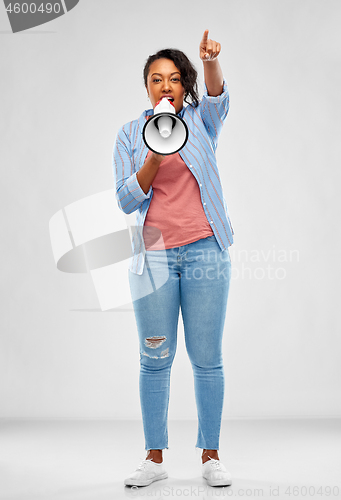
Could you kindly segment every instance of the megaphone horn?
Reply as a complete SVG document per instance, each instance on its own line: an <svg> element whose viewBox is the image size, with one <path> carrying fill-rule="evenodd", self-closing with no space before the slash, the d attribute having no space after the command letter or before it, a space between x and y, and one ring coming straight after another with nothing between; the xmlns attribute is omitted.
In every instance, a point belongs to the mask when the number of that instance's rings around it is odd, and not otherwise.
<svg viewBox="0 0 341 500"><path fill-rule="evenodd" d="M145 124L143 130L143 140L148 148L155 153L163 155L170 155L175 153L184 147L188 139L188 129L186 124L183 119L177 116L173 103L166 97L163 97L157 102L154 109L154 114Z"/></svg>

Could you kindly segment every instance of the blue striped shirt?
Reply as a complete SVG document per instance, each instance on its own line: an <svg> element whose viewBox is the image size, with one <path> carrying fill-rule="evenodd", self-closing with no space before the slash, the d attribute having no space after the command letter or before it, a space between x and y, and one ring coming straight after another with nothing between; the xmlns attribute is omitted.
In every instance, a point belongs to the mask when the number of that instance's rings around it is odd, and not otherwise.
<svg viewBox="0 0 341 500"><path fill-rule="evenodd" d="M198 182L203 208L220 248L224 250L233 244L234 231L230 220L227 206L224 196L215 154L221 130L229 109L229 95L226 82L224 79L223 93L218 96L208 96L205 83L203 97L196 108L190 105L183 107L178 115L187 123L189 134L187 143L179 152L181 157ZM139 119L127 123L118 131L113 150L113 174L116 184L116 197L119 207L124 213L130 214L136 210L136 222L132 236L132 253L129 268L133 273L142 274L144 269L145 251L143 235L143 227L146 215L153 196L153 189L151 185L147 194L141 188L136 177L136 173L143 165L149 150L143 141L142 132L147 116L153 114L153 109L148 109L142 113Z"/></svg>

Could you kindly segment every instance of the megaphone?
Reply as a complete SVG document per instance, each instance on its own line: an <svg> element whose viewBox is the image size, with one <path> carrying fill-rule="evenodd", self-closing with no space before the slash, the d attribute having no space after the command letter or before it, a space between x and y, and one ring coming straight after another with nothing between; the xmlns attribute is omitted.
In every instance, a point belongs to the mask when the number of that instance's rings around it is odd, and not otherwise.
<svg viewBox="0 0 341 500"><path fill-rule="evenodd" d="M167 97L162 97L156 104L154 110L154 115L148 119L143 128L143 140L148 148L155 153L162 155L170 155L176 153L184 147L188 139L188 128L184 120L176 115L176 111L174 105Z"/></svg>

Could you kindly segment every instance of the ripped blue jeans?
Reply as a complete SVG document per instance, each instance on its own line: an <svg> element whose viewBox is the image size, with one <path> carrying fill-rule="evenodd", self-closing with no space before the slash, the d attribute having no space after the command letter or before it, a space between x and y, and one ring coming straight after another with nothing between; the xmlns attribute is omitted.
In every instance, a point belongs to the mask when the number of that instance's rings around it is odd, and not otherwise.
<svg viewBox="0 0 341 500"><path fill-rule="evenodd" d="M222 341L231 273L231 263L228 249L222 251L214 235L186 245L164 250L146 251L143 275L138 275L129 271L129 281L140 345L140 367L139 388L146 450L168 448L168 409L170 389L170 373L177 346L177 331L180 305L183 320L186 349L193 369L195 393L198 418L198 430L196 448L218 450L221 425L225 383L222 350Z"/></svg>

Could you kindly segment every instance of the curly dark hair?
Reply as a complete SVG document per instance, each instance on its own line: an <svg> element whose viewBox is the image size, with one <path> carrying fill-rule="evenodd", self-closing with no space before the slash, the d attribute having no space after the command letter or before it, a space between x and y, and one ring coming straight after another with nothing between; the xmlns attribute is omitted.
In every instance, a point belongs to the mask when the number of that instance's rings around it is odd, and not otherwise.
<svg viewBox="0 0 341 500"><path fill-rule="evenodd" d="M180 80L185 91L184 100L187 104L197 107L199 103L198 87L197 82L197 72L193 65L185 54L181 51L177 49L163 49L149 56L144 67L143 75L145 84L147 87L147 78L149 73L149 69L151 65L155 60L163 58L168 59L173 61L175 65L179 70L181 75ZM187 101L187 97L191 97L191 102Z"/></svg>

